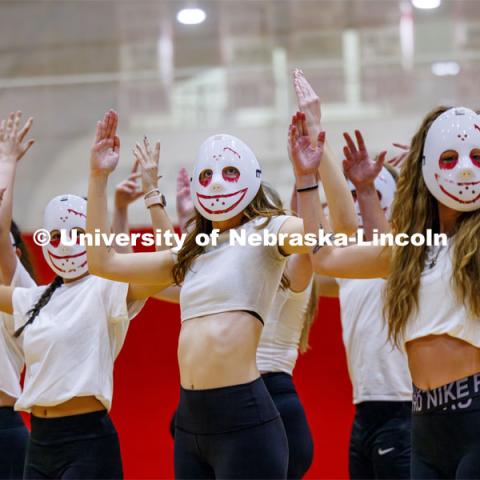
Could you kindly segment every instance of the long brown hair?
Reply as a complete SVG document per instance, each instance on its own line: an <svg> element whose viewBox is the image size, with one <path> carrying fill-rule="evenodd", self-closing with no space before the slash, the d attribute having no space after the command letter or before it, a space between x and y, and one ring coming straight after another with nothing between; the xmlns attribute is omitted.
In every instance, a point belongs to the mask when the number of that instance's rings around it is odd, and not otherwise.
<svg viewBox="0 0 480 480"><path fill-rule="evenodd" d="M172 271L174 280L177 285L182 285L186 274L197 257L204 253L204 247L198 245L196 241L197 235L201 233L209 235L213 231L212 222L201 215L195 209L195 215L187 223L187 227L192 226L188 234L184 244L177 256L177 262L174 266ZM259 190L253 200L244 210L241 225L258 217L264 217L265 221L256 228L261 229L268 225L272 217L286 214L281 203L277 204L279 197L273 189L262 182ZM284 274L282 277L282 287L288 287L288 280Z"/></svg>
<svg viewBox="0 0 480 480"><path fill-rule="evenodd" d="M440 227L437 201L427 188L422 174L423 148L427 132L434 120L451 107L440 106L429 113L412 139L409 153L402 167L397 184L397 189L392 209L392 230L394 234L403 233L410 235L417 233L425 234L429 228L435 233L439 232ZM408 245L403 247L397 246L393 247L391 271L387 281L384 312L388 322L390 338L398 345L407 321L414 310L418 308L418 294L421 274L424 268L428 247ZM480 279L480 209L472 212L463 212L458 217L453 234L454 245L452 286L459 302L466 306L468 314L474 317L480 317L480 295L478 295L478 283Z"/></svg>

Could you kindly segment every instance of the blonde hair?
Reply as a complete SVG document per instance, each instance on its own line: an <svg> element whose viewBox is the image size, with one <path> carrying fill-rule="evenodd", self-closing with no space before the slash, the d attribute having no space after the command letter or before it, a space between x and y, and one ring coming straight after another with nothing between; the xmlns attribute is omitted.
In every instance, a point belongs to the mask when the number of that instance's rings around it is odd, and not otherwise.
<svg viewBox="0 0 480 480"><path fill-rule="evenodd" d="M182 285L186 274L197 257L204 253L204 247L199 246L196 241L197 235L201 233L210 234L213 229L212 222L201 215L195 209L195 215L187 222L187 226L193 224L193 228L188 234L184 244L177 256L177 262L174 266L172 271L174 280L177 285ZM247 206L243 212L242 224L252 220L258 217L264 217L265 221L258 225L257 229L265 228L273 217L286 214L277 194L272 188L262 183L259 190L251 203ZM283 273L281 283L282 288L288 288L289 284L287 277Z"/></svg>
<svg viewBox="0 0 480 480"><path fill-rule="evenodd" d="M392 210L392 230L394 234L403 233L410 235L417 233L425 234L428 229L438 233L440 228L437 201L429 191L424 181L422 173L423 149L427 132L436 118L451 107L440 106L429 113L412 139L409 153L401 169L397 184L397 188ZM390 274L387 281L385 296L384 313L388 323L389 335L395 344L399 344L407 322L412 313L418 308L418 294L421 276L426 261L427 247L409 245L402 247L394 246ZM466 306L468 314L474 317L480 317L480 297L477 286L480 279L480 209L472 212L464 212L459 215L453 233L453 269L452 286L458 301Z"/></svg>

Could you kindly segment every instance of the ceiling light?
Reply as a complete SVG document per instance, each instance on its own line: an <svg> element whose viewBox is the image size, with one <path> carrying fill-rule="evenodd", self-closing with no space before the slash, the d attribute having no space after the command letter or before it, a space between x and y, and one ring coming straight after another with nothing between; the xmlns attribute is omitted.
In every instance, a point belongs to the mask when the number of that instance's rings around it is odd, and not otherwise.
<svg viewBox="0 0 480 480"><path fill-rule="evenodd" d="M413 6L419 9L432 9L437 8L441 5L441 0L412 0L412 2Z"/></svg>
<svg viewBox="0 0 480 480"><path fill-rule="evenodd" d="M202 10L198 8L188 8L180 10L177 14L177 22L188 25L201 24L206 18L206 13Z"/></svg>
<svg viewBox="0 0 480 480"><path fill-rule="evenodd" d="M433 63L431 69L433 74L437 76L453 76L457 75L460 71L460 65L456 62L450 61L448 62L439 62Z"/></svg>

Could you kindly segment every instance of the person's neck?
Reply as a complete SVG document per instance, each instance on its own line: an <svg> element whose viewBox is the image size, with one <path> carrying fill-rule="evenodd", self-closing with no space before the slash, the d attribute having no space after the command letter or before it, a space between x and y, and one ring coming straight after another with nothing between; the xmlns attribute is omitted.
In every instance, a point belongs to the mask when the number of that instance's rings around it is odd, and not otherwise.
<svg viewBox="0 0 480 480"><path fill-rule="evenodd" d="M75 282L84 278L88 275L89 275L89 273L88 271L82 275L81 276L69 279L64 278L63 282L65 283L63 284L67 284Z"/></svg>
<svg viewBox="0 0 480 480"><path fill-rule="evenodd" d="M213 221L212 223L213 229L217 229L221 232L225 231L232 228L235 228L242 224L243 214L243 210L241 213L230 219L223 221L217 221L219 222Z"/></svg>
<svg viewBox="0 0 480 480"><path fill-rule="evenodd" d="M452 209L438 202L438 208L440 227L440 232L450 235L454 232L457 221L459 216L460 216L461 212Z"/></svg>

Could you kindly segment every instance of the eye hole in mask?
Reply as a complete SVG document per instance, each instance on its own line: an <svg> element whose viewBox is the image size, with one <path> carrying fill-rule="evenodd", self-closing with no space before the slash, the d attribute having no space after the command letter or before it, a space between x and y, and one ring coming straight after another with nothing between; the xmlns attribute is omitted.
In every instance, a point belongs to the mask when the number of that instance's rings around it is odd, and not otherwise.
<svg viewBox="0 0 480 480"><path fill-rule="evenodd" d="M230 182L238 182L238 181L240 177L240 173L238 169L232 166L228 166L230 167L225 167L222 171L222 175L224 180Z"/></svg>
<svg viewBox="0 0 480 480"><path fill-rule="evenodd" d="M61 237L60 234L60 232L56 231L55 231L51 233L50 240L50 245L55 248L59 246Z"/></svg>
<svg viewBox="0 0 480 480"><path fill-rule="evenodd" d="M204 187L207 187L210 183L212 179L213 175L213 173L211 169L206 169L201 172L199 176L199 180L200 184Z"/></svg>
<svg viewBox="0 0 480 480"><path fill-rule="evenodd" d="M81 242L80 235L85 233L85 231L81 228L73 228L70 232L70 236L73 237L76 233L76 243L78 246Z"/></svg>
<svg viewBox="0 0 480 480"><path fill-rule="evenodd" d="M472 161L475 166L480 167L480 149L473 149L470 154L470 157Z"/></svg>
<svg viewBox="0 0 480 480"><path fill-rule="evenodd" d="M447 150L440 155L439 163L439 167L442 169L452 169L455 167L458 162L459 155L457 154L459 153L454 150Z"/></svg>

